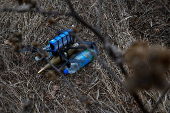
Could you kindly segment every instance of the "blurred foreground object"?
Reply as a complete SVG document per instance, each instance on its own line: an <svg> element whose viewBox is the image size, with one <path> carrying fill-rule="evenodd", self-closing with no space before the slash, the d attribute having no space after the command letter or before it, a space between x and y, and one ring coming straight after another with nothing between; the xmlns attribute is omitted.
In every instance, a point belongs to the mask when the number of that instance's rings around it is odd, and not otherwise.
<svg viewBox="0 0 170 113"><path fill-rule="evenodd" d="M150 45L146 42L137 42L133 44L132 44L129 49L125 52L124 57L125 57L125 61L134 72L134 77L129 78L128 81L129 87L134 90L137 89L148 89L152 87L152 86L156 86L156 87L161 89L165 87L167 84L167 80L166 82L164 74L168 68L170 64L170 54L168 50L164 48L157 46L159 45L155 45L149 46Z"/></svg>
<svg viewBox="0 0 170 113"><path fill-rule="evenodd" d="M51 81L55 81L57 79L57 75L53 72L55 71L48 71L46 74L47 79Z"/></svg>

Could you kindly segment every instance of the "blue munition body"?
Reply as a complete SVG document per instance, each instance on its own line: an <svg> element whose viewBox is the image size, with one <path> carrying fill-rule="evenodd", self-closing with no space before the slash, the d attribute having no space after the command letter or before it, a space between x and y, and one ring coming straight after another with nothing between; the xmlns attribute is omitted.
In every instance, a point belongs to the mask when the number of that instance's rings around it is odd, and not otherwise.
<svg viewBox="0 0 170 113"><path fill-rule="evenodd" d="M50 40L50 44L51 50L53 52L59 51L58 50L66 45L72 41L73 41L73 38L68 34L73 30L71 29L68 30L63 32L59 35L54 38L55 39Z"/></svg>

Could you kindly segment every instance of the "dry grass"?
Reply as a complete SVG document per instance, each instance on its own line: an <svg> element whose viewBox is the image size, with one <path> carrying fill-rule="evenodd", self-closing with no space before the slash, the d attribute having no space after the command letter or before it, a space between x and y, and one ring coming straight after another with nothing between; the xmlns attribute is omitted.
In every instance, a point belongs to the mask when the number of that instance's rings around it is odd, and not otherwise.
<svg viewBox="0 0 170 113"><path fill-rule="evenodd" d="M53 38L56 33L48 27L47 17L37 13L28 13L4 12L0 14L0 24L1 28L0 33L0 64L3 68L0 67L0 112L5 113L22 112L27 113L58 113L62 112L69 113L77 113L88 112L88 111L75 96L75 95L63 81L59 76L56 81L51 82L46 78L45 73L37 74L40 68L44 66L47 62L41 61L36 62L34 59L35 55L30 52L21 53L20 55L10 52L11 46L4 43L12 32L21 32L23 35L23 44L29 44L37 39L40 41L40 46L43 47L48 44L49 40ZM103 36L107 36L109 38L110 44L114 44L125 51L130 45L132 43L139 40L146 40L151 44L155 43L163 46L167 45L167 38L157 38L149 37L137 31L145 32L147 34L153 33L156 29L164 35L168 35L162 31L170 28L166 26L160 27L166 22L170 15L162 13L165 11L162 5L153 1L144 3L142 4L148 9L147 18L143 12L141 4L136 1L130 4L133 6L127 5L127 1L123 0L104 0L102 6L102 14L101 29ZM95 59L94 61L74 74L68 74L67 78L74 87L82 94L87 94L93 103L91 108L97 113L126 113L135 112L133 113L141 112L133 98L120 84L115 81L109 72L98 62ZM74 5L75 9L83 19L95 28L97 25L97 9L98 5L97 1L93 0L85 1L87 0L73 0L72 2ZM92 32L70 17L60 16L62 17L54 17L59 23L67 27L73 24L80 30L79 35L86 40L95 41L98 39ZM146 107L147 107L150 111L162 92L154 88L148 91L139 91L139 96ZM61 12L68 12L69 8L66 2L59 0L42 0L38 3L41 8L47 10L52 9ZM108 66L115 71L118 77L123 81L125 79L121 72L114 62L106 53L100 41L97 44L99 51L99 57L103 58ZM167 93L156 112L164 113L168 112L169 104L169 96ZM12 7L17 4L12 0L4 1L0 0L1 8L7 5ZM154 28L149 27L148 22L153 19L161 26L154 26ZM137 30L135 30L129 26L134 26ZM145 23L147 23L146 28L143 28ZM134 16L141 12L140 16ZM56 25L52 27L59 29ZM164 11L158 10L160 7ZM169 80L168 75L166 80Z"/></svg>

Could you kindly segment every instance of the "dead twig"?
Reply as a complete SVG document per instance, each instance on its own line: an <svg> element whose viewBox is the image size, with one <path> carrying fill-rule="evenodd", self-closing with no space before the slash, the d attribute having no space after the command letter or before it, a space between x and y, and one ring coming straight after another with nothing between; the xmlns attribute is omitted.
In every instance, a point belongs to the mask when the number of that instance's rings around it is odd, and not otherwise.
<svg viewBox="0 0 170 113"><path fill-rule="evenodd" d="M136 92L134 94L134 92L130 94L133 96L139 107L143 112L144 113L149 113L145 107L144 106L142 102Z"/></svg>
<svg viewBox="0 0 170 113"><path fill-rule="evenodd" d="M99 6L98 10L97 11L98 18L96 19L98 19L97 22L97 30L100 34L101 32L100 24L101 22L101 17L102 5L102 0L98 0Z"/></svg>
<svg viewBox="0 0 170 113"><path fill-rule="evenodd" d="M64 12L60 13L56 11L46 11L42 9L37 6L35 7L37 8L31 9L29 7L23 8L18 8L19 6L15 8L6 7L0 11L3 12L16 12L23 13L28 12L35 13L39 13L43 15L48 15L49 16L53 15L58 16L64 16L62 15L68 16L71 14L66 12L65 14Z"/></svg>

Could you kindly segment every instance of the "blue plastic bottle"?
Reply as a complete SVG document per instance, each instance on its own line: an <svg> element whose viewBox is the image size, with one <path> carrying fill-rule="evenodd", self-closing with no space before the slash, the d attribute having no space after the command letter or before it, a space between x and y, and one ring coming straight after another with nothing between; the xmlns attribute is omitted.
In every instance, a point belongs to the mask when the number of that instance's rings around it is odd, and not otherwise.
<svg viewBox="0 0 170 113"><path fill-rule="evenodd" d="M70 74L74 73L79 70L79 69L83 67L87 64L92 60L94 59L94 57L91 53L90 50L93 52L95 53L93 54L97 54L97 51L94 49L90 49L91 50L88 49L87 49L84 51L74 58L74 59L79 60L85 60L86 62L71 63L70 68L66 67L66 69L64 71L65 74L71 73Z"/></svg>

